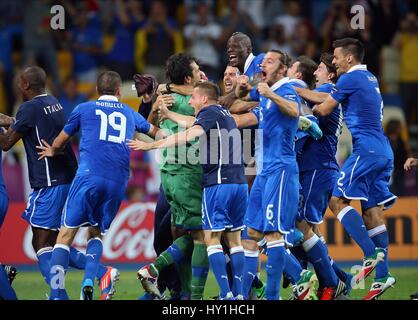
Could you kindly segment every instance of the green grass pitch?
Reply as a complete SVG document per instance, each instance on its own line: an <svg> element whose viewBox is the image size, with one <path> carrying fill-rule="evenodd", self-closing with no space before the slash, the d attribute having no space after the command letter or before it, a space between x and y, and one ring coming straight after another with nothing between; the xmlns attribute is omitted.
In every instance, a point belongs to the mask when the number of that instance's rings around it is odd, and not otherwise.
<svg viewBox="0 0 418 320"><path fill-rule="evenodd" d="M13 284L19 299L28 300L43 300L47 299L48 289L39 272L33 271L23 271L19 272ZM392 275L396 278L397 282L394 288L389 289L381 298L383 300L387 299L392 300L401 300L410 299L409 295L414 292L418 291L418 268L391 268ZM121 270L121 275L120 280L117 284L117 291L114 300L135 300L143 291L138 280L136 278L136 274L135 270ZM80 295L80 288L83 275L82 271L75 271L71 270L67 275L66 280L66 286L70 299L79 299ZM212 273L210 272L205 291L205 298L209 299L217 295L218 291L216 282ZM365 289L352 290L351 299L361 299L369 290L372 279L370 276L366 283ZM290 298L290 289L282 289L281 295L284 300ZM95 291L95 299L99 299L100 291L97 285ZM261 277L265 280L265 274Z"/></svg>

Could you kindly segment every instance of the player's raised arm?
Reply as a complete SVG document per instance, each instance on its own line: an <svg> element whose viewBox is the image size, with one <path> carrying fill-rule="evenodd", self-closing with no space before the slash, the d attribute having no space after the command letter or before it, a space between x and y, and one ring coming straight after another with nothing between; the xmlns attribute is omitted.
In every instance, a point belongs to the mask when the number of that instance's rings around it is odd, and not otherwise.
<svg viewBox="0 0 418 320"><path fill-rule="evenodd" d="M232 114L232 116L234 119L238 128L245 128L251 126L257 125L258 123L258 119L256 115L252 112L248 112L250 113L240 114Z"/></svg>
<svg viewBox="0 0 418 320"><path fill-rule="evenodd" d="M166 148L172 147L178 145L183 145L192 140L206 133L200 125L196 125L187 130L167 137L167 138L161 140L150 142L144 142L137 139L133 140L128 140L127 144L131 149L136 150L146 150Z"/></svg>
<svg viewBox="0 0 418 320"><path fill-rule="evenodd" d="M160 94L164 94L177 93L181 95L191 95L193 91L193 87L189 85L184 85L169 83L165 83L167 84L160 84L158 87L158 91Z"/></svg>
<svg viewBox="0 0 418 320"><path fill-rule="evenodd" d="M330 114L333 110L334 108L338 106L338 102L333 98L329 95L328 96L324 102L318 105L315 105L312 109L313 113L320 116L326 116Z"/></svg>
<svg viewBox="0 0 418 320"><path fill-rule="evenodd" d="M174 97L170 95L160 95L160 97L159 95L154 103L153 103L151 111L147 119L148 122L152 124L157 126L160 121L159 116L158 118L158 113L160 105L164 102L164 104L168 107L172 106L175 101Z"/></svg>
<svg viewBox="0 0 418 320"><path fill-rule="evenodd" d="M162 121L166 119L168 119L179 124L179 125L183 127L188 128L192 127L196 119L194 116L189 116L180 114L169 110L167 104L163 101L162 101L159 106L158 114L159 116L159 120Z"/></svg>
<svg viewBox="0 0 418 320"><path fill-rule="evenodd" d="M329 94L324 92L320 92L294 86L295 87L293 87L300 97L311 102L315 104L320 104L324 102L328 96Z"/></svg>
<svg viewBox="0 0 418 320"><path fill-rule="evenodd" d="M281 111L282 112L287 115L287 116L296 118L299 116L298 103L294 101L289 100L282 97L273 92L267 83L259 83L257 89L261 96L262 95L271 100L278 106Z"/></svg>
<svg viewBox="0 0 418 320"><path fill-rule="evenodd" d="M45 140L41 139L42 145L40 146L36 146L37 149L42 150L38 153L39 157L38 160L41 160L46 157L52 157L61 152L67 143L71 138L71 136L67 134L64 130L62 130L59 135L55 138L51 146Z"/></svg>
<svg viewBox="0 0 418 320"><path fill-rule="evenodd" d="M234 102L229 109L229 111L233 114L239 114L246 113L257 107L257 106L259 102L253 101L247 101L239 100L235 100Z"/></svg>
<svg viewBox="0 0 418 320"><path fill-rule="evenodd" d="M236 98L242 99L246 100L246 97L248 100L248 95L252 87L249 83L249 79L248 76L244 75L242 75L237 77L237 83L234 94Z"/></svg>

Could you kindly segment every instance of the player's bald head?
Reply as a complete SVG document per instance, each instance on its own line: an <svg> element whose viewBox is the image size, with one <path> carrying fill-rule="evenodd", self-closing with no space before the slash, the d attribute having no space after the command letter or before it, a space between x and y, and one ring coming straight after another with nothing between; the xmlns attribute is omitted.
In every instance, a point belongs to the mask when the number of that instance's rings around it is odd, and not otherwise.
<svg viewBox="0 0 418 320"><path fill-rule="evenodd" d="M233 34L232 34L228 41L229 43L230 41L233 42L238 43L243 47L247 49L251 49L249 50L252 51L252 44L251 40L248 35L245 34L241 32L237 32Z"/></svg>
<svg viewBox="0 0 418 320"><path fill-rule="evenodd" d="M120 76L117 72L113 71L104 71L98 76L97 83L97 91L99 95L116 95L118 91L122 84L122 81Z"/></svg>
<svg viewBox="0 0 418 320"><path fill-rule="evenodd" d="M21 74L21 77L24 82L24 85L25 89L30 89L38 91L40 90L44 90L46 86L46 81L47 79L45 71L41 68L37 66L31 66L24 69Z"/></svg>

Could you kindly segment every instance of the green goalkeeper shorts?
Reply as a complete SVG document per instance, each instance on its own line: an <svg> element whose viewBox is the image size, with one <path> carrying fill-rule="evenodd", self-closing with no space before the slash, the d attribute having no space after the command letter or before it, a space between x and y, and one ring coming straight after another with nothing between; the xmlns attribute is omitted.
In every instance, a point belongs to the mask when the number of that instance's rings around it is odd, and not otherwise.
<svg viewBox="0 0 418 320"><path fill-rule="evenodd" d="M167 200L170 205L172 214L171 215L172 226L174 225L185 230L198 230L202 229L202 197L201 174L173 174L161 172L161 180L164 192Z"/></svg>

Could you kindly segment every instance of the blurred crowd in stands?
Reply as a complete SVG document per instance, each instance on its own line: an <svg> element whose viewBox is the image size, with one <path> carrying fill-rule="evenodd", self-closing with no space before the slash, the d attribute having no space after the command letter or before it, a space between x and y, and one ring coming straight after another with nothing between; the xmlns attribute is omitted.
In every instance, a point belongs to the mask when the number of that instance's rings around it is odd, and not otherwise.
<svg viewBox="0 0 418 320"><path fill-rule="evenodd" d="M155 75L160 83L165 81L164 63L170 55L183 51L188 51L200 60L201 68L211 80L220 81L227 63L226 42L233 32L240 31L249 35L253 43L253 52L258 53L271 49L279 49L287 52L294 58L305 55L317 61L322 52L331 51L331 44L334 39L350 36L362 39L366 48L365 62L370 70L378 76L385 104L385 115L384 126L395 153L395 167L392 182L393 191L399 195L418 194L417 172L404 174L402 166L407 156L418 157L418 1L408 0L215 0L89 0L82 1L68 0L58 1L46 0L0 0L0 112L11 115L15 114L21 102L14 85L14 77L24 65L37 64L45 68L49 76L49 91L58 98L68 115L77 104L95 97L95 83L98 73L105 68L117 71L125 82L124 101L136 110L140 102L131 88L134 73L149 73ZM152 199L158 191L158 169L152 156L139 152L132 154L132 176L127 193L127 198L144 201ZM22 188L15 176L26 177L26 172L22 172L23 148L16 147L5 156L4 174L7 184L12 185L11 199L20 200L25 197L26 191L20 191L22 195L17 194ZM50 25L52 5L61 4L65 10L65 30L53 30ZM361 5L365 10L365 29L352 29L351 21L354 15L349 9L354 5ZM338 160L342 162L349 152L349 138L343 136Z"/></svg>

